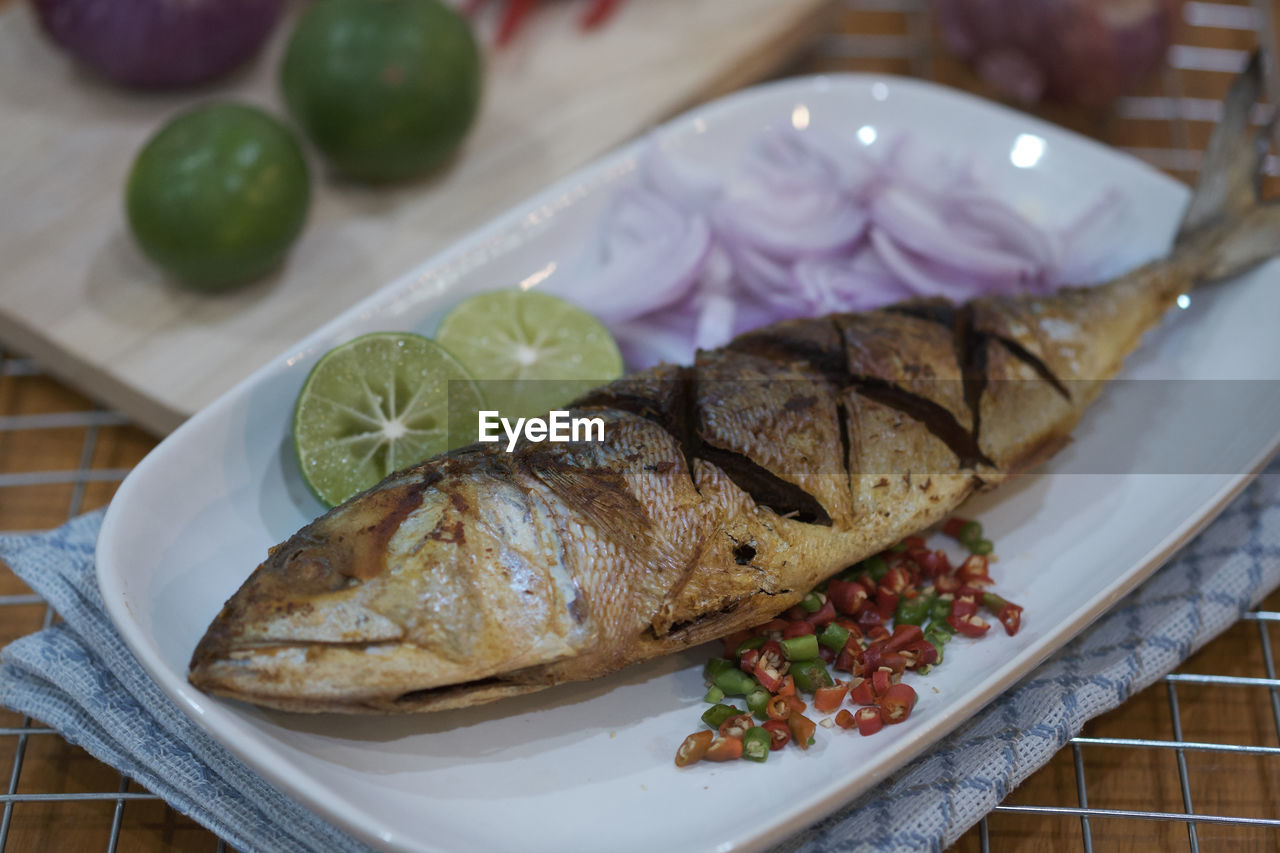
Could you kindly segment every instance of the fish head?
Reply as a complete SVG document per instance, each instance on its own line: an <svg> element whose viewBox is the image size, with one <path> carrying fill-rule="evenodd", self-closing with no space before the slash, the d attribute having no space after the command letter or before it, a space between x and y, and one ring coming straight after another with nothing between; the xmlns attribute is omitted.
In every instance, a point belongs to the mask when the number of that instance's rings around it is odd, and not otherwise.
<svg viewBox="0 0 1280 853"><path fill-rule="evenodd" d="M397 711L474 703L476 695L526 692L544 686L531 671L574 654L589 642L579 614L579 593L563 562L563 548L546 517L547 508L505 471L488 471L453 454L402 472L324 515L275 548L221 610L196 648L190 664L190 682L208 692L293 710Z"/></svg>

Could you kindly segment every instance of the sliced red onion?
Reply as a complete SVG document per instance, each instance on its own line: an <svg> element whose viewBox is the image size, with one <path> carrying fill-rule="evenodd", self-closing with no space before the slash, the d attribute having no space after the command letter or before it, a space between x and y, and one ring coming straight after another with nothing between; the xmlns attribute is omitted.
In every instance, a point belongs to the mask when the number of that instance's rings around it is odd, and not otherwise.
<svg viewBox="0 0 1280 853"><path fill-rule="evenodd" d="M979 276L1002 281L1011 280L1029 282L1037 280L1042 273L1035 263L1008 251L979 246L960 238L940 214L898 188L890 187L877 196L871 206L871 216L877 227L907 249Z"/></svg>
<svg viewBox="0 0 1280 853"><path fill-rule="evenodd" d="M656 193L633 186L619 192L602 218L594 251L580 267L548 282L547 291L571 300L594 312L607 325L627 321L674 303L687 294L701 276L711 244L711 232L704 217L681 209Z"/></svg>
<svg viewBox="0 0 1280 853"><path fill-rule="evenodd" d="M657 143L651 142L644 147L640 156L639 167L643 182L651 189L685 209L705 213L720 197L723 191L723 181L709 169L699 167L688 158L674 152L663 150Z"/></svg>
<svg viewBox="0 0 1280 853"><path fill-rule="evenodd" d="M604 216L599 240L578 271L549 280L548 287L590 308L599 303L598 316L611 327L630 367L642 368L664 361L689 364L698 348L715 348L746 330L788 318L872 309L913 297L940 297L959 302L978 296L1048 288L1080 270L1100 224L1111 221L1118 206L1112 192L1060 229L1042 229L992 192L972 161L947 157L902 135L877 144L881 158L851 140L788 128L766 132L732 178L651 145L641 156L640 175L645 187L623 190Z"/></svg>
<svg viewBox="0 0 1280 853"><path fill-rule="evenodd" d="M768 132L754 148L743 169L742 179L731 182L725 194L712 210L711 220L717 232L730 242L745 244L782 260L818 254L833 254L851 249L867 226L867 214L845 185L845 177L835 162L811 141L808 134L790 130Z"/></svg>
<svg viewBox="0 0 1280 853"><path fill-rule="evenodd" d="M815 314L867 311L914 296L868 247L846 257L832 258L807 258L797 261L791 269L793 286L797 292L804 294Z"/></svg>
<svg viewBox="0 0 1280 853"><path fill-rule="evenodd" d="M663 362L687 365L692 363L695 350L693 339L695 330L692 316L674 311L650 314L644 317L613 325L611 329L625 362L630 368L640 370Z"/></svg>

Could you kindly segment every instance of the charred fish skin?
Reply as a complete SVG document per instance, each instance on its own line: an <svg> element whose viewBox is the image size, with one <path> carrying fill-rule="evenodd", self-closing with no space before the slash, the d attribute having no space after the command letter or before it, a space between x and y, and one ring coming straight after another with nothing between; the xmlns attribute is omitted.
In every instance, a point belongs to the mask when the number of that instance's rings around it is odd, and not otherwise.
<svg viewBox="0 0 1280 853"><path fill-rule="evenodd" d="M606 419L606 443L474 445L408 468L321 517L275 548L217 615L191 657L190 681L206 692L295 712L391 713L463 707L603 674L765 621L795 603L817 582L950 514L968 495L1036 465L1064 444L1085 409L1181 293L1204 281L1231 276L1267 259L1280 248L1280 207L1259 203L1256 190L1261 134L1250 131L1249 113L1261 90L1257 56L1233 87L1171 255L1105 284L1047 295L988 298L969 303L913 302L867 313L788 321L745 334L719 350L700 352L692 366L660 365L597 389L577 401L572 412Z"/></svg>

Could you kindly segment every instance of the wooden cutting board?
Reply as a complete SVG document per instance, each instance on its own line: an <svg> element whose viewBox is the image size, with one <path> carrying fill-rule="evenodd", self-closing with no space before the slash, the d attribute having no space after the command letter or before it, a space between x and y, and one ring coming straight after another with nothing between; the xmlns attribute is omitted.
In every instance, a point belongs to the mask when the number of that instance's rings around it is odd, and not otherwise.
<svg viewBox="0 0 1280 853"><path fill-rule="evenodd" d="M489 56L484 108L462 155L449 172L407 186L375 189L338 183L326 177L317 158L312 158L317 185L308 226L281 273L233 293L210 296L181 290L151 267L132 244L122 215L123 180L138 148L167 118L201 100L230 97L256 103L284 116L276 86L278 59L291 22L286 20L261 58L224 84L185 95L124 93L89 78L44 40L26 3L9 4L0 15L0 341L33 357L47 370L162 435L252 371L330 318L517 201L685 107L758 79L788 59L822 26L826 0L628 0L604 29L584 35L575 26L580 0L543 3L514 44Z"/></svg>

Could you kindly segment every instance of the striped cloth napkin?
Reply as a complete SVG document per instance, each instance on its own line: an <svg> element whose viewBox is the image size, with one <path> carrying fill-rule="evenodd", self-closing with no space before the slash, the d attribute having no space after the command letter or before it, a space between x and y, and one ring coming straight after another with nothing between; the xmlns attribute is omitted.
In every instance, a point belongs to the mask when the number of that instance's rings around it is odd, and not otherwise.
<svg viewBox="0 0 1280 853"><path fill-rule="evenodd" d="M1081 730L1085 721L1116 706L1169 671L1228 626L1280 584L1280 460L1258 477L1204 532L1132 594L1033 673L876 790L778 846L779 851L856 851L941 850L960 836ZM358 851L366 848L277 791L201 731L167 699L130 654L104 612L94 573L94 547L102 516L93 512L45 534L0 536L0 556L66 620L13 643L0 652L0 703L53 726L69 741L130 776L240 849L256 851Z"/></svg>

